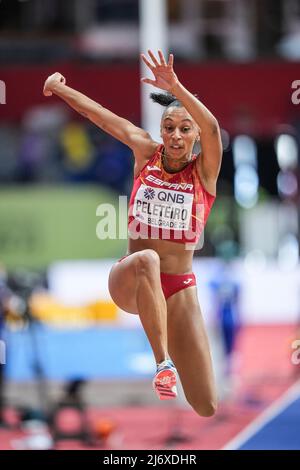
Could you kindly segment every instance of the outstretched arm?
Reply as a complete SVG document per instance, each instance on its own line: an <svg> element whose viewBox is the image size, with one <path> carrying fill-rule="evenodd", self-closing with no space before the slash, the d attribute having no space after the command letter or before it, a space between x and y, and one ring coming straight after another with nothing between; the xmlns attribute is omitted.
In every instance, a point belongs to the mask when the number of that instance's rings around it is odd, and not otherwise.
<svg viewBox="0 0 300 470"><path fill-rule="evenodd" d="M103 130L130 147L136 155L147 158L148 153L150 158L154 146L151 138L149 134L129 121L120 117L83 94L71 88L66 85L66 78L57 72L47 78L45 83L43 92L45 96L57 95L75 110L95 124Z"/></svg>
<svg viewBox="0 0 300 470"><path fill-rule="evenodd" d="M220 170L222 153L222 147L219 126L217 120L209 110L191 93L181 84L173 69L173 65L174 59L171 53L167 64L161 51L158 51L159 57L159 61L149 49L148 53L152 62L149 61L143 53L141 56L143 61L153 73L155 79L153 80L146 78L141 79L144 82L165 90L173 94L182 104L194 119L199 128L201 137L201 158L197 159L197 167L201 178L204 180L206 188L211 192L215 192L216 181Z"/></svg>

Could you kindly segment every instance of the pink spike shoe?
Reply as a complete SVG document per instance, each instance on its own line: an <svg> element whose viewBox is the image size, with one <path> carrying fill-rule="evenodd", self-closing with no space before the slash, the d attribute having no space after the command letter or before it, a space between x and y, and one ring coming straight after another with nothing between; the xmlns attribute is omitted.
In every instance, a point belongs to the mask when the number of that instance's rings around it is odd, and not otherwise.
<svg viewBox="0 0 300 470"><path fill-rule="evenodd" d="M172 399L177 397L177 389L176 385L177 377L177 372L175 367L173 363L169 358L158 365L156 374L153 380L153 387L156 393L160 400L167 400Z"/></svg>

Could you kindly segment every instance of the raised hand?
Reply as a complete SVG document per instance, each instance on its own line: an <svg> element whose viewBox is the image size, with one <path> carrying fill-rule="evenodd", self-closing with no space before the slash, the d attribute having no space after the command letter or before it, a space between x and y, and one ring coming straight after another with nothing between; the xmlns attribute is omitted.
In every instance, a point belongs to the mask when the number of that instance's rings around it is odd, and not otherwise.
<svg viewBox="0 0 300 470"><path fill-rule="evenodd" d="M143 61L152 72L156 80L149 79L147 78L143 78L140 80L144 83L150 84L158 88L171 92L174 87L178 82L178 79L173 69L174 56L171 53L169 56L168 63L166 63L164 56L161 50L158 51L159 59L158 61L154 54L149 49L148 52L149 56L153 62L150 62L144 54L140 54Z"/></svg>
<svg viewBox="0 0 300 470"><path fill-rule="evenodd" d="M43 94L46 96L50 96L54 93L52 93L53 88L57 83L61 83L65 84L66 82L66 80L64 76L58 72L56 72L48 77L45 82L43 90Z"/></svg>

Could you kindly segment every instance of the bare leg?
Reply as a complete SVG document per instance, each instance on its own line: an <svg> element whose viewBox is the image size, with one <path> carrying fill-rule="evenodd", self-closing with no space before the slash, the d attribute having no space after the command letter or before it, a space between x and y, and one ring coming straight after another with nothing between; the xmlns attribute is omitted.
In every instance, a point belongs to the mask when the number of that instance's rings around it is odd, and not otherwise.
<svg viewBox="0 0 300 470"><path fill-rule="evenodd" d="M141 321L150 343L157 363L164 361L168 357L167 348L167 308L165 299L162 291L160 279L160 263L159 256L153 251L145 250L138 259L136 271L137 282L136 293L136 301Z"/></svg>
<svg viewBox="0 0 300 470"><path fill-rule="evenodd" d="M168 357L167 344L167 308L160 281L160 262L159 257L154 250L147 249L130 255L120 262L115 264L111 271L109 279L109 288L111 296L115 303L124 310L133 313L138 313L154 354L156 362L160 363Z"/></svg>
<svg viewBox="0 0 300 470"><path fill-rule="evenodd" d="M217 405L217 401L213 370L212 365L209 345L197 297L196 288L192 287L178 292L172 296L167 300L168 312L168 344L170 355L174 362L179 374L187 400L197 413L201 416L211 416L215 413Z"/></svg>

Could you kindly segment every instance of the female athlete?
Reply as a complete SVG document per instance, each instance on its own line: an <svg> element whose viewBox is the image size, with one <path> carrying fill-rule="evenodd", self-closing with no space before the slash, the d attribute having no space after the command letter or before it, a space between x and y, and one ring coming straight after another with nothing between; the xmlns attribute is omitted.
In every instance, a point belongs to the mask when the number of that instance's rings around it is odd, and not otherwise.
<svg viewBox="0 0 300 470"><path fill-rule="evenodd" d="M152 93L152 99L165 107L160 124L162 143L155 142L147 132L108 110L79 92L67 86L65 78L59 73L55 73L46 80L44 87L44 96L57 95L77 111L105 131L131 148L135 159L133 188L129 206L129 239L128 254L112 266L109 278L109 288L112 299L122 309L131 313L138 313L152 348L157 365L153 386L159 398L163 400L177 397L176 381L178 372L187 400L200 416L212 416L216 410L217 398L209 345L197 296L196 281L192 269L193 253L204 227L216 195L216 185L221 163L222 149L218 122L211 112L191 93L180 82L173 69L173 54L169 56L168 63L160 50L156 57L150 49L147 57L142 53L141 58L153 74L153 79L141 78L143 82L163 90L168 93ZM201 152L197 155L192 154L196 141L201 143Z"/></svg>

